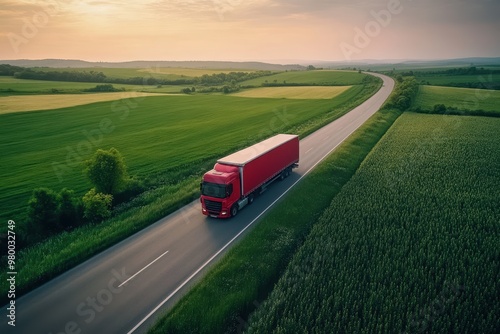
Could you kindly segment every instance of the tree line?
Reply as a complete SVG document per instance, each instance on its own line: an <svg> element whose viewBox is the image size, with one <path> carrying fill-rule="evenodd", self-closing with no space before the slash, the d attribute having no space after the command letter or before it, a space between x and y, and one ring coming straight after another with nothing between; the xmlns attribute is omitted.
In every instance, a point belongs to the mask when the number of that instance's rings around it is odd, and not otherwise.
<svg viewBox="0 0 500 334"><path fill-rule="evenodd" d="M229 85L234 86L236 83L256 78L273 74L271 71L237 72L206 74L199 77L186 77L174 79L158 78L151 76L141 77L141 76L126 78L115 78L106 76L104 73L92 70L88 71L58 71L54 70L48 71L43 71L4 64L0 64L0 76L13 76L20 79L26 79L56 81L79 82L114 83L119 84L150 85Z"/></svg>
<svg viewBox="0 0 500 334"><path fill-rule="evenodd" d="M386 107L391 108L395 108L399 110L403 111L407 110L411 106L414 99L418 91L418 84L417 80L413 77L404 77L399 74L396 78L397 84L395 88L393 93L387 103Z"/></svg>

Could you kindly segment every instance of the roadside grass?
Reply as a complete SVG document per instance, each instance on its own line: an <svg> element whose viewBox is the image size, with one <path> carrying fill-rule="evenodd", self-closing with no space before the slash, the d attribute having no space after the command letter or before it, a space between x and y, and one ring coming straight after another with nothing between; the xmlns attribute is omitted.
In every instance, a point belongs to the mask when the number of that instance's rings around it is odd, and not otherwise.
<svg viewBox="0 0 500 334"><path fill-rule="evenodd" d="M499 258L500 218L499 197L500 119L485 117L429 115L404 113L394 124L366 158L356 173L333 200L316 224L269 297L251 317L248 333L269 333L301 329L337 333L414 333L427 331L439 333L497 333L500 308Z"/></svg>
<svg viewBox="0 0 500 334"><path fill-rule="evenodd" d="M63 272L115 244L137 231L148 226L151 222L155 222L192 201L197 197L195 193L199 186L199 178L189 178L178 183L173 186L165 187L148 192L143 197L148 197L148 204L144 206L135 206L124 210L113 218L102 223L93 225L86 225L77 229L54 236L34 247L22 250L17 253L16 264L19 274L16 281L16 292L19 296L42 283L52 278L57 274ZM3 291L7 291L5 272L0 274L2 281L0 285ZM6 301L3 295L0 304Z"/></svg>
<svg viewBox="0 0 500 334"><path fill-rule="evenodd" d="M425 86L420 86L420 87L412 107L417 108L419 107L424 110L433 110L435 104L443 104L448 107L457 108L459 111L468 109L469 110L483 110L489 112L500 112L500 91L494 90L489 90L465 88L442 87L434 86Z"/></svg>
<svg viewBox="0 0 500 334"><path fill-rule="evenodd" d="M251 89L231 94L232 96L258 98L276 98L299 99L330 99L339 95L352 87L352 86L296 86L292 87L264 87Z"/></svg>
<svg viewBox="0 0 500 334"><path fill-rule="evenodd" d="M246 328L249 314L266 299L286 267L293 255L306 238L315 222L336 195L354 174L367 155L399 115L400 111L384 110L378 112L373 116L289 192L262 220L248 232L246 236L228 251L218 263L169 311L150 329L148 333L239 333Z"/></svg>
<svg viewBox="0 0 500 334"><path fill-rule="evenodd" d="M81 173L80 162L89 157L81 155L75 163L64 165L69 151L77 149L80 142L86 139L96 147L116 147L124 155L131 174L146 178L146 183L151 185L150 189L127 203L115 209L116 217L99 225L86 226L53 237L39 244L18 251L19 276L24 278L17 283L17 293L21 295L117 242L129 236L179 208L199 196L199 181L202 174L213 166L213 161L218 157L280 132L294 133L304 136L339 117L361 103L377 91L381 84L378 82L348 90L333 100L303 100L285 101L278 99L256 99L203 95L191 96L149 97L135 100L131 99L115 108L108 102L51 111L19 113L0 115L0 136L6 137L0 143L1 151L8 153L4 158L5 163L0 171L10 181L1 194L2 218L16 220L21 234L26 202L33 188L44 186L58 190L63 187L74 189L82 195L90 186ZM90 139L82 134L82 130L95 131L103 119L108 119L113 130L99 134L93 133ZM52 162L58 162L64 166L61 183L53 168ZM47 259L40 266L42 253ZM1 280L2 289L6 280Z"/></svg>
<svg viewBox="0 0 500 334"><path fill-rule="evenodd" d="M293 71L283 72L276 74L259 78L244 81L239 84L242 86L261 86L266 83L271 84L275 83L280 84L286 83L291 84L305 84L321 86L336 86L357 85L363 83L363 78L367 75L353 71L348 71L315 70L311 71Z"/></svg>

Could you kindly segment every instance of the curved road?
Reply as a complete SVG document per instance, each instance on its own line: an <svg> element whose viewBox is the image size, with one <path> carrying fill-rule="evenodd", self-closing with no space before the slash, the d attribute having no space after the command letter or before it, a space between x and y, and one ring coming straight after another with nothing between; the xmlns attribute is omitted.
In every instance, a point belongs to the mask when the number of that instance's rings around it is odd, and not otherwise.
<svg viewBox="0 0 500 334"><path fill-rule="evenodd" d="M373 74L382 78L385 84L374 96L347 114L300 141L300 165L290 177L273 185L250 206L242 210L233 220L211 220L201 215L199 200L192 203L54 279L16 301L16 327L7 326L6 305L2 313L2 332L21 333L144 333L154 320L160 310L171 307L179 298L207 268L218 257L292 187L345 139L379 109L394 88L394 81L389 77Z"/></svg>

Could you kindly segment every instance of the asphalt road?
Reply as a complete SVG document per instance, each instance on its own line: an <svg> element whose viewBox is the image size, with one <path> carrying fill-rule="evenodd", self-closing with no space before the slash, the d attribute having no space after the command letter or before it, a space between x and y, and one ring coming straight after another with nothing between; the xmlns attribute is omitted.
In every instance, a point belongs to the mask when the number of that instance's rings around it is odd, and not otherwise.
<svg viewBox="0 0 500 334"><path fill-rule="evenodd" d="M250 206L242 210L235 218L228 220L216 220L202 215L199 201L194 202L56 278L28 294L16 300L16 327L7 326L6 307L3 308L1 333L138 333L145 332L161 310L171 307L188 288L239 238L277 201L294 185L374 113L378 110L393 89L394 81L386 76L377 75L384 79L384 85L374 96L347 114L300 141L300 166L286 179L273 185Z"/></svg>

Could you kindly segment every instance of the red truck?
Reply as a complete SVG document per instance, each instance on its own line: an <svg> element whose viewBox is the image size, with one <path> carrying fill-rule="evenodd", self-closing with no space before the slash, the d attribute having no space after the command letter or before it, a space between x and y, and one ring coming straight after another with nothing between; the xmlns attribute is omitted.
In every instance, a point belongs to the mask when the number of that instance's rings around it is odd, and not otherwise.
<svg viewBox="0 0 500 334"><path fill-rule="evenodd" d="M298 166L299 156L299 140L297 135L279 134L268 139L218 160L213 169L204 174L200 187L201 193L202 213L208 216L220 218L228 218L234 216L245 206L252 203L256 195L264 191L268 185L278 178L283 179L290 175L293 168Z"/></svg>

